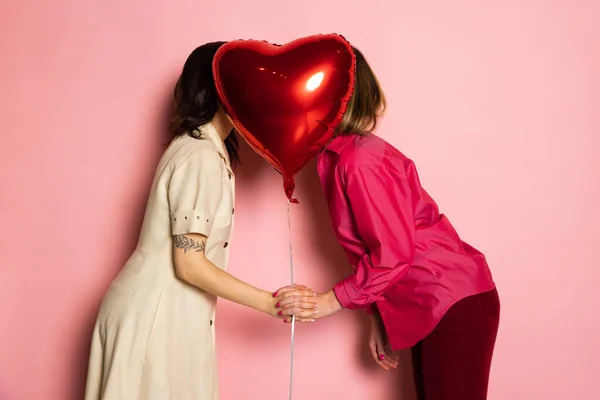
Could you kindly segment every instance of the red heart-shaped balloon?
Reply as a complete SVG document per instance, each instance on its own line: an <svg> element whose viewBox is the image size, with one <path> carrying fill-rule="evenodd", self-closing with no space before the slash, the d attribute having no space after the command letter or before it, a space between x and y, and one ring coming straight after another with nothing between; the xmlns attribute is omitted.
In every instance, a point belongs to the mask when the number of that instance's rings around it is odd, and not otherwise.
<svg viewBox="0 0 600 400"><path fill-rule="evenodd" d="M341 35L329 34L305 37L280 46L261 41L249 40L240 40L229 42L221 47L215 56L213 65L216 87L225 108L237 130L255 151L283 175L286 195L291 199L295 188L294 175L327 144L344 113L354 85L355 56L351 46Z"/></svg>

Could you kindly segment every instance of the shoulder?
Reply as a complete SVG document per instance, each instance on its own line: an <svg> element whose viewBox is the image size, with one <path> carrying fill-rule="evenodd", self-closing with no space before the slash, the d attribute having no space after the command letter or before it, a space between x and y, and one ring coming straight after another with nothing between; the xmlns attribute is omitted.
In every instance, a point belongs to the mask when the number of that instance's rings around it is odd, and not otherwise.
<svg viewBox="0 0 600 400"><path fill-rule="evenodd" d="M199 170L219 169L223 167L221 156L214 146L210 143L208 139L197 139L186 135L174 139L163 155L162 162L165 166L165 170L169 171L173 173L178 170L184 168L196 168Z"/></svg>
<svg viewBox="0 0 600 400"><path fill-rule="evenodd" d="M406 177L408 171L414 168L414 163L407 157L392 145L382 138L374 134L370 134L366 136L356 135L340 153L339 161L337 165L341 172L348 173L352 172L379 173L384 173L388 172L402 177Z"/></svg>

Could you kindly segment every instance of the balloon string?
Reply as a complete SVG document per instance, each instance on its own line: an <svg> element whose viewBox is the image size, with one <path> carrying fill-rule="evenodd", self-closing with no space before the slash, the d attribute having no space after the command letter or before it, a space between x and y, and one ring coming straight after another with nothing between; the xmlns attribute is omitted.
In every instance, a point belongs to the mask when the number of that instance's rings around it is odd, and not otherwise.
<svg viewBox="0 0 600 400"><path fill-rule="evenodd" d="M295 319L295 316L292 316L291 327L291 343L290 366L289 393L289 400L292 400L293 382L294 360ZM293 253L292 242L291 219L291 213L290 206L292 203L292 201L288 201L287 212L288 221L289 251L290 272L291 282L292 286L294 283Z"/></svg>

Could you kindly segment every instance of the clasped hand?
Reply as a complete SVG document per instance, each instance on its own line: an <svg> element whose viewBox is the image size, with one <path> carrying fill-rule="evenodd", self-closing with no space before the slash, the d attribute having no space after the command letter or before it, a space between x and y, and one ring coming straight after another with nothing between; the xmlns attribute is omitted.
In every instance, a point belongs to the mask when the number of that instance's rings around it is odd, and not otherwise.
<svg viewBox="0 0 600 400"><path fill-rule="evenodd" d="M318 319L326 317L341 309L341 306L332 291L321 294L316 293L310 288L303 285L290 285L278 289L273 295L270 314L279 318L288 323L292 321L292 317L295 316L297 322L312 322Z"/></svg>

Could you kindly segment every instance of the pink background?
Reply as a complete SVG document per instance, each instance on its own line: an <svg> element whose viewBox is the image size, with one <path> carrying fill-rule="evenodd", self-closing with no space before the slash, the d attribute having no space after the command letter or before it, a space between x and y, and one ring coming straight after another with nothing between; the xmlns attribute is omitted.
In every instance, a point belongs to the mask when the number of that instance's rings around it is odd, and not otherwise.
<svg viewBox="0 0 600 400"><path fill-rule="evenodd" d="M397 0L362 2L324 0L280 1L227 1L221 7L200 1L83 0L3 1L0 6L0 188L0 400L73 400L82 398L91 328L103 293L134 247L155 165L162 151L173 83L186 57L196 45L209 41L252 37L280 43L312 33L340 32L366 53L387 92L390 110L378 133L417 161L423 182L465 239L487 254L502 296L503 314L491 379L490 400L557 400L598 398L600 268L595 258L599 247L600 117L600 3L596 1L522 0L417 2ZM344 312L314 325L298 327L295 399L411 399L410 374L378 371L368 357L362 315ZM241 307L220 302L218 330L222 400L285 399L288 384L289 326ZM280 177L244 148L245 166L238 171L237 219L230 272L254 284L272 290L288 281L285 206ZM350 271L331 233L313 163L299 176L299 206L292 209L297 279L323 291Z"/></svg>

